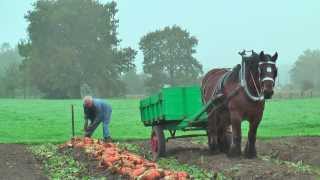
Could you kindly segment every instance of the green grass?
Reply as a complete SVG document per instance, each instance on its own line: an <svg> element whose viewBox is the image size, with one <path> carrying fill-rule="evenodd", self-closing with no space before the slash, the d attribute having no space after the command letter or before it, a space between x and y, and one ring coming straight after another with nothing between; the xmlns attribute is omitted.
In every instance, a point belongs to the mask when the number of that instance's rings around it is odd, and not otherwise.
<svg viewBox="0 0 320 180"><path fill-rule="evenodd" d="M71 137L71 104L75 104L75 123L76 135L83 135L83 117L82 100L0 100L0 143L32 143L55 142L61 142L65 141ZM113 108L112 117L110 127L111 135L115 138L120 139L135 139L148 137L150 129L143 126L140 120L140 116L138 106L138 100L111 100L109 101ZM102 126L100 125L97 129L94 135L97 139L102 137Z"/></svg>
<svg viewBox="0 0 320 180"><path fill-rule="evenodd" d="M320 99L318 98L316 99L307 99L285 100L276 100L268 102L266 105L264 114L263 119L258 130L258 136L263 137L267 137L296 136L320 136ZM247 133L247 127L242 129L245 129Z"/></svg>
<svg viewBox="0 0 320 180"><path fill-rule="evenodd" d="M76 135L83 135L83 112L81 100L26 100L0 99L0 143L25 143L62 142L68 140L71 136L71 120L70 105L75 104L75 115ZM271 137L288 136L313 136L320 135L320 98L316 99L283 100L273 101L269 101L266 106L264 117L258 132L258 136L267 138ZM139 100L111 100L109 101L113 108L113 112L110 127L112 137L118 140L137 139L145 139L150 137L150 128L144 127L140 120L139 104ZM102 137L102 127L98 127L93 137L99 138ZM243 125L243 135L247 134L247 124Z"/></svg>

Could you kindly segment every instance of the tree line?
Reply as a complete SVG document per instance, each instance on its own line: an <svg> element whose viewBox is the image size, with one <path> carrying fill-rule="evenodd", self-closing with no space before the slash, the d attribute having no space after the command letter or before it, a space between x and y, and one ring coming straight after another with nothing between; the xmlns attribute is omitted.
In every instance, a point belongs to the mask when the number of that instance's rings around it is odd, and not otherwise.
<svg viewBox="0 0 320 180"><path fill-rule="evenodd" d="M1 46L0 53L0 97L31 97L54 98L78 98L87 94L103 97L111 97L122 96L126 94L146 94L153 93L166 86L172 86L198 84L203 74L203 69L201 63L194 56L198 42L197 38L184 29L176 25L162 28L146 34L140 39L139 48L143 54L143 73L137 73L135 62L137 51L130 47L120 47L121 40L118 35L119 19L115 18L118 11L116 1L104 4L94 0L51 0L35 2L32 9L24 16L28 23L28 38L18 43L17 47L11 47L6 42ZM299 58L291 72L291 78L297 87L307 89L313 88L320 89L319 71L313 68L320 67L320 55L319 50L307 50Z"/></svg>
<svg viewBox="0 0 320 180"><path fill-rule="evenodd" d="M7 81L13 82L14 86L9 83L1 94L6 97L25 96L30 96L30 90L45 98L78 98L85 94L91 94L103 97L121 96L128 93L140 93L135 90L145 93L152 93L167 84L172 85L183 85L195 81L202 72L202 66L193 56L197 43L197 39L193 37L185 30L177 26L169 27L149 33L141 39L140 48L144 54L144 74L137 74L134 60L138 51L130 47L121 48L117 30L120 21L115 17L118 11L116 2L103 4L97 1L89 0L58 0L56 1L37 1L33 6L34 8L25 15L28 25L28 38L20 42L17 47L9 50L4 50L1 54L13 51L21 56L18 64L8 66L4 76ZM18 81L11 81L14 77ZM153 57L149 56L151 50Z"/></svg>
<svg viewBox="0 0 320 180"><path fill-rule="evenodd" d="M315 49L313 50L309 49L304 51L302 55L299 56L293 67L290 71L291 82L291 86L299 88L302 92L309 90L320 91L320 49Z"/></svg>

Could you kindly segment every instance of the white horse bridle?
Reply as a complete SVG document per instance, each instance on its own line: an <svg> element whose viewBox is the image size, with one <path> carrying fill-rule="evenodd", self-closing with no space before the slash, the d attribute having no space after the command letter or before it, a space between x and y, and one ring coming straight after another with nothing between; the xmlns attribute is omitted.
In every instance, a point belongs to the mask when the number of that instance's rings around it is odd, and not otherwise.
<svg viewBox="0 0 320 180"><path fill-rule="evenodd" d="M261 82L268 81L272 81L273 85L275 82L275 80L273 78L269 77L264 77L261 81ZM272 61L268 61L264 62L260 62L259 65L259 66L265 64L275 65L276 63ZM270 72L272 72L272 68L270 67L267 67L267 71ZM259 70L260 72L260 67ZM270 68L270 70L268 69Z"/></svg>
<svg viewBox="0 0 320 180"><path fill-rule="evenodd" d="M245 61L243 61L241 67L241 68L239 72L240 83L244 90L246 94L251 100L256 101L263 101L265 99L263 93L256 92L258 93L258 96L252 95L249 90L248 87L246 77L246 72ZM273 82L274 84L275 80L273 78L269 77L265 77L259 82L263 82L268 80ZM263 64L274 64L275 66L275 62L269 61L265 62L261 62L260 61L259 66ZM260 72L260 67L259 70ZM260 76L259 79L260 81Z"/></svg>

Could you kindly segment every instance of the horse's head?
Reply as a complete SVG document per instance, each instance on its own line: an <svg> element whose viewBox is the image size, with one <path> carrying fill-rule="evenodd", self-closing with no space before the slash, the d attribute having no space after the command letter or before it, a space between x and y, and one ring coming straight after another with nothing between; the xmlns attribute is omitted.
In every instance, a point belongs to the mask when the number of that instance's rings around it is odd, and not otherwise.
<svg viewBox="0 0 320 180"><path fill-rule="evenodd" d="M273 89L275 84L275 80L277 76L277 72L276 61L278 57L277 51L273 56L266 54L262 51L259 56L259 63L258 67L260 79L261 89L264 94L265 99L270 99L272 96L274 92Z"/></svg>

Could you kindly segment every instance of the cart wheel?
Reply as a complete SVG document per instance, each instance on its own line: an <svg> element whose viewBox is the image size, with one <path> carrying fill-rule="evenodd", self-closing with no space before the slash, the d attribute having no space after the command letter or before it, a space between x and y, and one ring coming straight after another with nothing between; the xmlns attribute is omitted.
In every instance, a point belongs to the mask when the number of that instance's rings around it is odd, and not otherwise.
<svg viewBox="0 0 320 180"><path fill-rule="evenodd" d="M152 128L151 138L150 140L151 150L154 162L155 161L157 160L157 159L165 154L165 138L164 134L163 129L162 127L157 125Z"/></svg>

